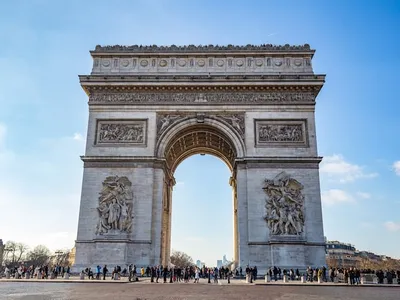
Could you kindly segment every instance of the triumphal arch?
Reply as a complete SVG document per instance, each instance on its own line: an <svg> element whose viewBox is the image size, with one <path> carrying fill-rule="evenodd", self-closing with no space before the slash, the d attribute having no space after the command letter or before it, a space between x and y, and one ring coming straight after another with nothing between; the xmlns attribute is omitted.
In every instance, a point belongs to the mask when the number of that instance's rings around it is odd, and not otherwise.
<svg viewBox="0 0 400 300"><path fill-rule="evenodd" d="M140 266L167 264L170 256L171 236L172 191L175 183L174 171L185 158L195 154L211 154L226 162L232 173L230 181L233 191L233 210L234 258L237 266L255 265L264 270L272 266L303 269L307 266L325 266L325 252L318 166L321 160L317 153L315 118L316 98L324 83L325 76L314 74L312 66L313 51L308 44L300 46L249 45L245 46L97 46L91 53L93 64L91 75L80 75L80 82L89 99L89 116L86 151L83 157L84 168L75 263L76 268L107 264L111 266L133 264Z"/></svg>

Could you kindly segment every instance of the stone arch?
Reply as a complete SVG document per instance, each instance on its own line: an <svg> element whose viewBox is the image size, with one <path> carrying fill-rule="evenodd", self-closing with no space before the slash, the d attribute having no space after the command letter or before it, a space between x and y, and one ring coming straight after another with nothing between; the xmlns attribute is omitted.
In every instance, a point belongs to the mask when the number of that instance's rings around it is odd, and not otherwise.
<svg viewBox="0 0 400 300"><path fill-rule="evenodd" d="M185 117L169 126L160 136L156 145L155 155L159 158L164 159L166 163L163 199L164 209L162 213L162 239L160 252L161 256L161 262L168 265L170 256L171 244L172 192L175 182L174 173L179 164L191 155L200 154L209 154L217 157L224 161L232 173L232 176L229 183L232 187L233 191L233 230L234 256L235 264L238 260L238 252L239 246L238 231L237 210L236 173L236 160L245 156L245 148L242 137L236 130L216 117L204 117L200 123L197 117L193 116L191 117Z"/></svg>
<svg viewBox="0 0 400 300"><path fill-rule="evenodd" d="M166 160L169 171L173 174L177 166L186 158L192 155L200 153L208 154L216 156L223 160L232 172L235 167L235 159L244 157L245 153L245 146L242 137L234 130L216 117L204 117L200 123L197 117L189 117L173 124L162 133L159 138L156 145L155 154L158 158L162 158Z"/></svg>

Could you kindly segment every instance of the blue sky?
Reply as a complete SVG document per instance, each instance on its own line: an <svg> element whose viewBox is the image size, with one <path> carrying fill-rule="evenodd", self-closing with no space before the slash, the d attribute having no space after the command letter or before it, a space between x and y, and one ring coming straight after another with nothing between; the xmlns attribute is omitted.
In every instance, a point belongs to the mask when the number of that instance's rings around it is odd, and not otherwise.
<svg viewBox="0 0 400 300"><path fill-rule="evenodd" d="M44 243L53 249L73 246L76 233L82 173L82 164L78 156L83 155L88 115L87 98L79 84L77 74L89 74L91 67L90 51L97 44L179 44L301 44L308 43L317 51L313 60L314 72L327 74L326 83L317 100L316 113L319 154L326 158L321 166L321 180L325 234L328 238L356 244L357 248L400 257L398 250L400 246L400 164L399 137L400 122L398 116L400 109L398 87L400 80L400 5L398 1L151 1L14 1L0 3L0 193L0 238L24 242L30 245ZM195 156L184 161L177 169L173 208L173 247L211 264L225 253L229 259L232 255L232 205L228 168L214 157ZM204 224L201 215L225 218L224 225L214 231L212 223ZM193 209L201 213L194 222L186 216Z"/></svg>

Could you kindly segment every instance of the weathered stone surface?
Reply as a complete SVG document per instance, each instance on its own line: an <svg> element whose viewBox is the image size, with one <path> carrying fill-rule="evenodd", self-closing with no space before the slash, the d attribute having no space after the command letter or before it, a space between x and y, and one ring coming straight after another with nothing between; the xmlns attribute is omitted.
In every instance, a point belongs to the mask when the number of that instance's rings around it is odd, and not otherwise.
<svg viewBox="0 0 400 300"><path fill-rule="evenodd" d="M268 45L260 47L169 47L98 47L92 54L94 61L92 75L81 77L81 83L89 97L89 118L78 230L75 268L94 267L99 264L118 265L124 266L133 263L139 267L156 264L167 264L170 255L172 190L174 183L173 173L177 165L188 156L198 153L210 153L223 159L232 171L232 187L234 191L234 249L236 264L240 266L257 265L261 273L271 266L304 269L308 266L319 267L325 263L325 253L318 165L320 159L317 152L314 107L316 97L324 79L324 75L314 75L310 60L314 51L308 48L274 47ZM97 232L99 217L107 215L106 207L100 208L99 196L107 179L124 178L124 186L129 186L132 197L127 209L132 214L129 230L111 230L108 218L101 235ZM272 190L281 188L299 203L292 206L288 196L280 205L285 211L282 223L272 221L271 203L265 207L269 197L281 202L278 198L274 198ZM290 180L285 180L278 176L284 170ZM233 55L235 51L243 53L241 57ZM113 227L121 228L118 220ZM108 194L113 193L114 188L108 188Z"/></svg>

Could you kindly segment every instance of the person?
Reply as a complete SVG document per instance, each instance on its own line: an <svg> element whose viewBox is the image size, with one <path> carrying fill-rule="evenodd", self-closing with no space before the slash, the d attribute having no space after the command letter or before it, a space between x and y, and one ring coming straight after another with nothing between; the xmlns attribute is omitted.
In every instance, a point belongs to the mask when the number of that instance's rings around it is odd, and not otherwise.
<svg viewBox="0 0 400 300"><path fill-rule="evenodd" d="M195 278L194 283L199 283L199 270L200 269L196 268L195 273Z"/></svg>
<svg viewBox="0 0 400 300"><path fill-rule="evenodd" d="M108 265L104 265L103 270L103 280L107 279L106 278L106 275L108 271L107 266Z"/></svg>
<svg viewBox="0 0 400 300"><path fill-rule="evenodd" d="M101 268L98 264L96 268L97 269L96 280L99 280L101 275Z"/></svg>

